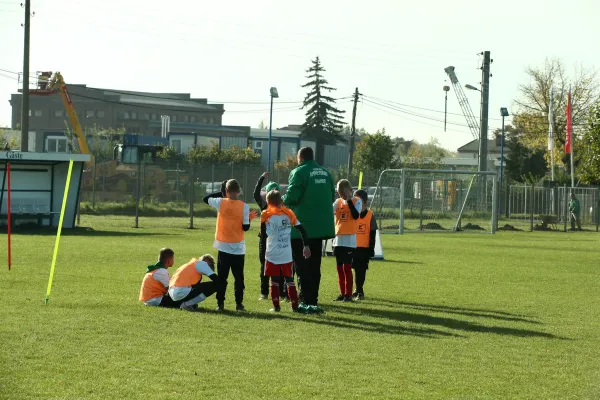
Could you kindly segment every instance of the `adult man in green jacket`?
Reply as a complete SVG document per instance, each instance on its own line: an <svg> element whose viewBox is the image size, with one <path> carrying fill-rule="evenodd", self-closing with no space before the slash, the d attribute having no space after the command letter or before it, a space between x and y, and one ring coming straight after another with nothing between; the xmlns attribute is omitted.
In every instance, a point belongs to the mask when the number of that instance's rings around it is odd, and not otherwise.
<svg viewBox="0 0 600 400"><path fill-rule="evenodd" d="M296 230L292 230L292 251L300 288L305 304L317 307L318 301L318 295L321 277L322 241L333 238L335 234L333 209L332 205L335 194L335 185L329 172L314 161L314 153L311 147L303 147L298 153L298 166L290 173L287 191L283 199L286 206L292 209L306 230L309 242L311 257L305 260L303 256L303 246L301 236Z"/></svg>

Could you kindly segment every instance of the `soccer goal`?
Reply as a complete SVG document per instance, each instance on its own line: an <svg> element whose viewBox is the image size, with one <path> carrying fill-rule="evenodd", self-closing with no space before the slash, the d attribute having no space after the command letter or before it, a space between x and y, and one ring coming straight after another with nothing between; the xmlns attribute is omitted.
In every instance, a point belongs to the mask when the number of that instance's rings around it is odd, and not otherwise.
<svg viewBox="0 0 600 400"><path fill-rule="evenodd" d="M483 172L440 170L398 169L400 170L383 170L376 186L368 189L370 208L376 217L381 233L390 233L403 234L407 232L457 232L461 231L489 233L495 233L497 225L496 203L497 199L496 172Z"/></svg>

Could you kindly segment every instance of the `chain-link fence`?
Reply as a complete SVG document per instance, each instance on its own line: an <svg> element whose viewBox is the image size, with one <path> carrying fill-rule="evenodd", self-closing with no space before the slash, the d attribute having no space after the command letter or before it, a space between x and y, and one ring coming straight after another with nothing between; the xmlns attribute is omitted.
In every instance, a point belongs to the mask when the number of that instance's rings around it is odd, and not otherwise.
<svg viewBox="0 0 600 400"><path fill-rule="evenodd" d="M580 222L583 228L598 230L598 225L600 221L600 188L594 187L578 187L573 189L567 186L557 187L549 187L521 184L523 185L510 185L504 195L506 205L501 213L503 217L520 225L522 229L535 230L566 230L571 228L571 214L569 210L570 194L574 194L580 205Z"/></svg>
<svg viewBox="0 0 600 400"><path fill-rule="evenodd" d="M119 164L115 161L95 161L91 169L84 171L81 185L79 214L77 220L79 225L86 225L86 218L102 216L104 221L110 221L123 227L164 226L166 221L155 222L157 217L170 218L171 222L167 224L176 227L193 227L199 224L198 218L213 217L217 214L201 201L205 195L220 190L221 182L228 179L236 179L242 187L242 199L254 208L253 192L258 179L267 169L261 165L224 164L194 165L184 162L164 160L149 164ZM277 182L282 186L282 191L286 192L291 165L289 168L276 163L271 169L270 180ZM378 172L363 172L362 186L376 185ZM329 169L335 180L349 177L345 168ZM359 172L355 172L350 178L354 186L358 186Z"/></svg>

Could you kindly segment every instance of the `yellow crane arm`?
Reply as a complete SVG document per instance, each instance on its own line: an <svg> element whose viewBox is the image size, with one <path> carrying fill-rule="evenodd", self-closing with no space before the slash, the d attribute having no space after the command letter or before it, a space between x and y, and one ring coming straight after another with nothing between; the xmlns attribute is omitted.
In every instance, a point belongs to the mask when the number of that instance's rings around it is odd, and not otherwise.
<svg viewBox="0 0 600 400"><path fill-rule="evenodd" d="M49 90L58 90L61 96L75 135L77 139L78 145L81 153L91 155L88 145L73 104L66 84L60 72L56 72L47 86Z"/></svg>

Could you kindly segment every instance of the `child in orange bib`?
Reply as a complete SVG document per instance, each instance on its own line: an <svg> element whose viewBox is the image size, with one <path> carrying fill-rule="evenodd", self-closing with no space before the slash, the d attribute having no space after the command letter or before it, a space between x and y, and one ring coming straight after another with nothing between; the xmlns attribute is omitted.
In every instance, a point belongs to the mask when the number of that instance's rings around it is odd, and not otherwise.
<svg viewBox="0 0 600 400"><path fill-rule="evenodd" d="M333 204L333 211L335 215L335 231L336 235L333 241L333 246L338 275L338 282L340 290L340 295L333 301L342 301L347 302L352 300L353 277L352 270L352 259L356 246L358 227L359 210L362 210L362 199L352 196L352 188L349 180L341 179L337 185L337 191L340 197Z"/></svg>
<svg viewBox="0 0 600 400"><path fill-rule="evenodd" d="M198 304L217 291L219 283L218 277L214 272L214 259L211 255L207 254L198 259L194 258L184 265L177 269L170 281L168 293L173 300L181 303L179 308L191 311L197 309ZM208 276L212 282L202 282L204 276Z"/></svg>
<svg viewBox="0 0 600 400"><path fill-rule="evenodd" d="M292 227L296 227L300 232L304 245L303 254L305 258L310 257L310 249L306 244L308 243L306 232L297 219L293 211L284 206L280 192L276 190L271 190L266 194L267 208L261 213L261 231L266 237L265 266L264 276L271 277L271 296L274 308L270 311L280 312L280 290L279 281L282 276L285 280L293 312L298 311L298 293L293 278L293 260L291 244L291 233Z"/></svg>
<svg viewBox="0 0 600 400"><path fill-rule="evenodd" d="M371 210L367 209L368 196L366 191L362 190L357 190L354 194L355 197L359 197L362 201L362 208L358 220L357 247L353 255L352 267L354 270L355 276L356 290L352 295L354 300L365 300L364 289L363 289L370 260L375 254L375 250L376 232L378 228L375 218Z"/></svg>
<svg viewBox="0 0 600 400"><path fill-rule="evenodd" d="M250 221L258 215L255 211L250 212L248 205L238 198L241 191L239 183L234 178L222 183L221 191L204 197L203 201L218 211L214 246L218 251L217 268L218 274L221 279L221 284L217 292L217 310L222 311L224 307L226 289L228 284L227 280L231 271L234 277L234 291L237 311L244 311L243 300L245 286L244 281L244 262L246 248L244 238L244 232L250 229Z"/></svg>
<svg viewBox="0 0 600 400"><path fill-rule="evenodd" d="M146 272L140 290L139 300L148 306L175 307L179 307L181 303L172 300L168 293L169 281L169 274L167 269L173 266L174 262L174 251L169 248L164 248L159 251L159 258L156 263L147 267Z"/></svg>

